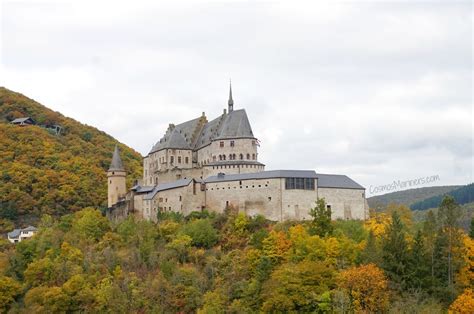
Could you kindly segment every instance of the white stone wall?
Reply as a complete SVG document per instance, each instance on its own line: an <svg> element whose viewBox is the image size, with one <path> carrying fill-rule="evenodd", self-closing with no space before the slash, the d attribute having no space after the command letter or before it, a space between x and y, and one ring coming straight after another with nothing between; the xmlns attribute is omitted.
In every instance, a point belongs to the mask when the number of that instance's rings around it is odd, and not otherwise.
<svg viewBox="0 0 474 314"><path fill-rule="evenodd" d="M192 160L192 150L168 149L163 149L148 156L144 158L144 162L143 167L144 170L143 177L145 185L155 185L160 182L160 172L165 172L168 170L177 168L180 169L190 169L193 167Z"/></svg>
<svg viewBox="0 0 474 314"><path fill-rule="evenodd" d="M126 171L110 171L107 173L108 187L108 206L109 208L118 202L119 198L125 197L126 193L127 193L126 188Z"/></svg>
<svg viewBox="0 0 474 314"><path fill-rule="evenodd" d="M225 139L223 140L215 140L209 145L199 150L198 151L198 164L203 165L208 164L212 162L223 161L219 156L225 156L225 161L233 160L229 156L235 154L235 160L256 161L258 160L257 141L256 139ZM233 146L231 146L231 142L233 142ZM223 143L223 147L221 147L221 143Z"/></svg>
<svg viewBox="0 0 474 314"><path fill-rule="evenodd" d="M155 221L159 210L166 212L178 212L188 216L193 211L201 211L205 204L205 193L201 189L201 184L193 181L187 186L171 189L158 192L152 200L145 200L143 203L143 218Z"/></svg>
<svg viewBox="0 0 474 314"><path fill-rule="evenodd" d="M365 194L365 190L361 189L353 189L331 188L319 188L318 191L319 197L325 199L327 205L331 205L332 215L332 219L367 219Z"/></svg>

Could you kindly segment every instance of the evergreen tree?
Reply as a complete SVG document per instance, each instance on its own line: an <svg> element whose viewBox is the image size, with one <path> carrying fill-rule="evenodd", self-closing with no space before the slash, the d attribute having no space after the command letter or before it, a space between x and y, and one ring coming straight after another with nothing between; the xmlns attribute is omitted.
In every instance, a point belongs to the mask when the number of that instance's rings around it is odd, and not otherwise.
<svg viewBox="0 0 474 314"><path fill-rule="evenodd" d="M376 238L373 233L371 230L368 235L366 245L363 251L361 252L360 259L361 264L368 264L372 263L378 265L382 264L381 263L381 257L380 252L377 246Z"/></svg>
<svg viewBox="0 0 474 314"><path fill-rule="evenodd" d="M427 215L425 221L423 225L423 235L425 239L425 245L427 252L428 257L429 255L430 278L431 278L430 282L433 283L434 281L435 251L435 244L437 236L437 232L438 230L436 217L431 209Z"/></svg>
<svg viewBox="0 0 474 314"><path fill-rule="evenodd" d="M310 210L310 214L313 218L310 230L312 234L315 234L321 237L324 237L332 234L333 228L331 221L331 209L327 207L324 198L318 198L316 203L316 207Z"/></svg>
<svg viewBox="0 0 474 314"><path fill-rule="evenodd" d="M430 258L427 253L422 233L420 230L416 234L413 245L410 251L408 269L408 286L415 289L423 289L427 287L430 280L430 264L429 262Z"/></svg>
<svg viewBox="0 0 474 314"><path fill-rule="evenodd" d="M398 289L403 289L406 284L408 257L407 242L405 236L404 226L398 213L395 210L392 214L392 220L384 237L383 246L383 261L382 265L387 274Z"/></svg>

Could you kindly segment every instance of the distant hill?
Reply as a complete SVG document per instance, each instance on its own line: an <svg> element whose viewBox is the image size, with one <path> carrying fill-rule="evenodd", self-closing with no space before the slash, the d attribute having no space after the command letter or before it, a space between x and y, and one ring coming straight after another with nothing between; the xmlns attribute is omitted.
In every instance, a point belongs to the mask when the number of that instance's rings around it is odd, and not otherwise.
<svg viewBox="0 0 474 314"><path fill-rule="evenodd" d="M0 217L15 220L30 217L36 218L44 213L60 215L89 206L106 207L107 191L106 171L110 163L112 152L117 140L96 128L82 124L57 112L53 111L21 94L0 87ZM128 183L130 187L132 178L141 177L141 154L120 143L122 159L129 174ZM37 125L23 127L10 124L10 121L22 117L30 117L35 120ZM61 130L59 135L44 126L60 126Z"/></svg>
<svg viewBox="0 0 474 314"><path fill-rule="evenodd" d="M434 196L443 195L456 189L460 188L462 186L456 186L439 186L425 187L394 192L376 196L370 197L367 200L370 208L374 208L376 209L385 207L387 204L392 203L403 204L407 206L410 206L415 203L426 199Z"/></svg>
<svg viewBox="0 0 474 314"><path fill-rule="evenodd" d="M453 196L457 203L462 204L460 205L469 203L474 202L474 182L465 186L463 186L440 195L435 196L419 201L415 203L410 206L412 210L425 210L430 208L439 207L444 196L449 195Z"/></svg>
<svg viewBox="0 0 474 314"><path fill-rule="evenodd" d="M470 223L472 218L474 218L474 202L473 202L461 205L462 211L462 215L460 218L460 224L463 229L467 231L470 230ZM417 222L422 222L426 220L426 216L430 210L432 210L436 216L438 212L438 208L429 208L431 209L424 210L416 210L412 211L414 221Z"/></svg>

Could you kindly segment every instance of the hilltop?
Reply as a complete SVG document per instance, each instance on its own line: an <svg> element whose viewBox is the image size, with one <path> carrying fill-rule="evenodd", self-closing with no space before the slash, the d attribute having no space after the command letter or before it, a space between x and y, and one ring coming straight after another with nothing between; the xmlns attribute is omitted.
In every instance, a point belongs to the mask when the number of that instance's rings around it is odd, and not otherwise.
<svg viewBox="0 0 474 314"><path fill-rule="evenodd" d="M107 194L106 171L109 165L114 147L119 142L111 136L93 127L85 125L73 119L64 116L19 93L0 87L0 163L2 167L0 171L0 218L6 218L14 221L18 224L37 219L45 213L57 216L76 211L88 206L102 208L106 206ZM132 178L141 177L141 155L125 145L119 144L123 161L129 176L128 186L130 186ZM23 127L9 123L19 117L31 117L37 124ZM59 135L44 126L60 125L61 130Z"/></svg>
<svg viewBox="0 0 474 314"><path fill-rule="evenodd" d="M438 186L426 187L404 190L371 197L367 198L368 203L370 208L378 208L385 207L387 204L392 203L402 204L408 206L418 202L434 196L443 195L461 187L454 185L452 186Z"/></svg>

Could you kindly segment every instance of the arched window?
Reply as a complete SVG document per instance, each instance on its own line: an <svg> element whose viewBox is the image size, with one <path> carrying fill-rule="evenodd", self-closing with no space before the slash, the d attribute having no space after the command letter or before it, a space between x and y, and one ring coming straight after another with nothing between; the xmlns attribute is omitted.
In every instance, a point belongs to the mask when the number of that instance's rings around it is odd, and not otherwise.
<svg viewBox="0 0 474 314"><path fill-rule="evenodd" d="M250 154L247 154L246 158L247 156L247 160L250 160Z"/></svg>
<svg viewBox="0 0 474 314"><path fill-rule="evenodd" d="M219 155L219 159L221 162L222 158L222 155Z"/></svg>
<svg viewBox="0 0 474 314"><path fill-rule="evenodd" d="M215 163L216 159L216 156L213 156L213 160Z"/></svg>
<svg viewBox="0 0 474 314"><path fill-rule="evenodd" d="M243 160L243 156L244 158L243 154L240 154L239 158L240 156L240 160Z"/></svg>
<svg viewBox="0 0 474 314"><path fill-rule="evenodd" d="M255 160L256 159L256 155L254 154L252 154L252 159Z"/></svg>
<svg viewBox="0 0 474 314"><path fill-rule="evenodd" d="M236 154L232 154L232 159L235 160L236 158Z"/></svg>
<svg viewBox="0 0 474 314"><path fill-rule="evenodd" d="M226 155L222 155L224 162L226 159Z"/></svg>

